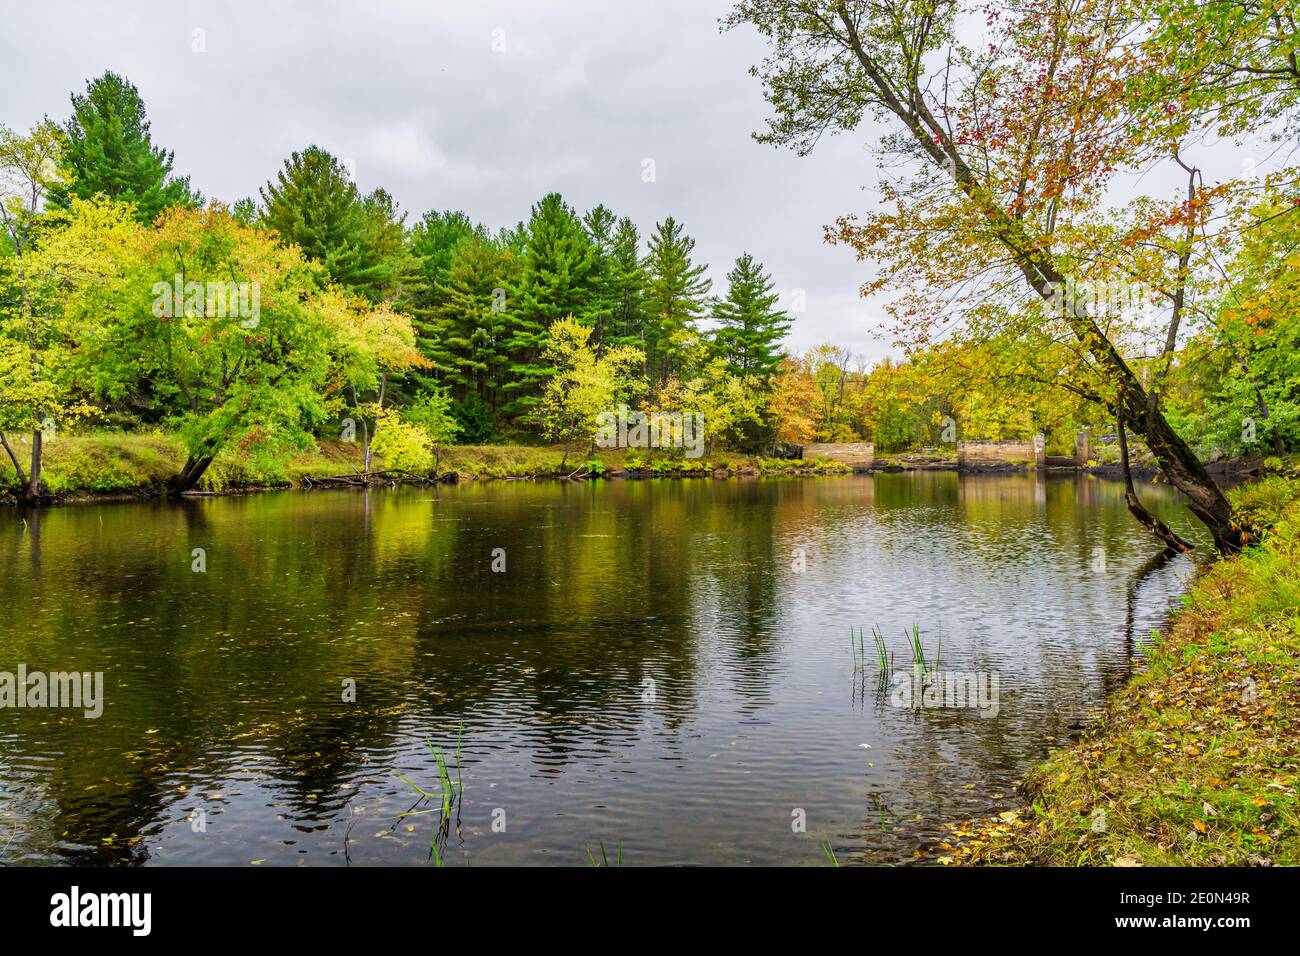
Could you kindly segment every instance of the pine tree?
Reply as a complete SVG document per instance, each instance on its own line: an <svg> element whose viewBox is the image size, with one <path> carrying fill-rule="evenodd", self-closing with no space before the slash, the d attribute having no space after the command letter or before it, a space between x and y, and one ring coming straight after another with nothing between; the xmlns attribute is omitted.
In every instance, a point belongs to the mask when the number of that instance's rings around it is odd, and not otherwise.
<svg viewBox="0 0 1300 956"><path fill-rule="evenodd" d="M411 252L421 260L423 273L430 290L445 282L461 244L472 238L488 240L488 232L485 226L473 223L467 214L461 211L428 211L411 230L409 243Z"/></svg>
<svg viewBox="0 0 1300 956"><path fill-rule="evenodd" d="M617 302L613 272L614 264L613 260L615 229L618 219L609 208L600 203L583 217L583 224L595 252L594 265L591 276L592 292L591 312L592 318L592 334L590 341L593 347L600 347L610 338Z"/></svg>
<svg viewBox="0 0 1300 956"><path fill-rule="evenodd" d="M320 262L331 279L350 290L377 300L384 284L384 266L374 247L374 223L356 187L339 161L327 151L313 145L300 152L293 152L274 182L270 182L260 191L265 210L261 222L273 230L286 242L298 245L307 258Z"/></svg>
<svg viewBox="0 0 1300 956"><path fill-rule="evenodd" d="M363 198L362 205L366 228L366 248L377 269L374 278L363 291L374 301L383 301L408 313L413 306L417 289L422 286L421 263L409 250L405 225L406 214L386 190L377 188Z"/></svg>
<svg viewBox="0 0 1300 956"><path fill-rule="evenodd" d="M767 383L778 370L783 357L779 347L792 322L787 314L775 308L779 295L773 291L773 283L760 264L747 253L740 256L727 276L729 287L727 297L715 303L712 315L720 325L714 334L715 348L733 374L756 377Z"/></svg>
<svg viewBox="0 0 1300 956"><path fill-rule="evenodd" d="M647 276L640 254L640 236L635 224L628 218L620 218L614 234L610 256L609 279L614 306L611 324L610 344L614 346L631 346L646 351L648 337L648 319L644 303L645 288Z"/></svg>
<svg viewBox="0 0 1300 956"><path fill-rule="evenodd" d="M509 414L520 415L535 405L542 384L551 371L543 357L548 330L554 322L570 316L585 326L593 326L595 317L596 249L577 216L558 194L552 192L534 206L522 252L520 277L507 307L511 330L508 342L512 358L512 380L506 385L513 397L507 409Z"/></svg>
<svg viewBox="0 0 1300 956"><path fill-rule="evenodd" d="M85 95L72 94L73 114L63 129L65 141L61 161L64 181L51 187L49 198L54 207L68 209L73 198L88 199L99 193L135 206L139 222L151 224L162 210L177 205L196 206L202 204L202 196L190 190L189 177L172 177L173 154L152 144L144 105L136 87L123 76L108 72L88 83Z"/></svg>
<svg viewBox="0 0 1300 956"><path fill-rule="evenodd" d="M423 355L441 366L436 344L442 335L440 311L446 300L448 281L453 264L460 250L471 240L488 241L487 227L475 223L463 212L430 210L410 231L407 248L419 265L421 281L413 291L409 307L417 335L417 346Z"/></svg>
<svg viewBox="0 0 1300 956"><path fill-rule="evenodd" d="M671 216L656 226L644 264L647 275L644 299L648 322L646 333L647 368L649 373L663 382L679 368L685 340L696 331L695 323L704 311L712 280L702 278L707 266L693 264L691 257L695 242Z"/></svg>
<svg viewBox="0 0 1300 956"><path fill-rule="evenodd" d="M509 374L510 359L506 347L508 332L505 290L518 266L515 256L482 236L472 235L460 244L443 283L439 284L439 300L433 314L427 355L435 364L434 377L452 387L452 396L461 402L480 399L496 414L503 402L502 387Z"/></svg>

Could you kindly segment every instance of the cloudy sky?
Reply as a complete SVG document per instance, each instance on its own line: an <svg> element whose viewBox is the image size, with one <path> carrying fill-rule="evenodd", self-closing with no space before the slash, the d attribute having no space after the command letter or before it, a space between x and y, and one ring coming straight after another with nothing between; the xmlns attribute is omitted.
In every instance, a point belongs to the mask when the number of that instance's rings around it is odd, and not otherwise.
<svg viewBox="0 0 1300 956"><path fill-rule="evenodd" d="M647 231L668 214L684 223L719 290L734 258L746 250L764 262L781 291L805 290L807 310L797 315L789 345L801 350L826 339L875 356L888 348L878 334L883 312L856 295L866 273L850 251L823 243L822 225L870 200L876 165L861 139L827 142L809 159L752 141L766 114L759 83L746 72L763 50L753 31L719 32L717 21L731 6L720 0L504 0L338 3L171 0L127 3L75 2L7 6L0 38L0 123L24 130L46 113L61 123L70 112L69 94L108 68L125 74L138 86L146 104L155 142L175 152L175 166L208 196L230 201L256 193L292 150L314 142L353 162L360 188L387 187L414 220L429 208L459 208L494 228L526 219L532 202L555 189L581 211L603 202ZM644 161L653 159L655 182L643 182Z"/></svg>
<svg viewBox="0 0 1300 956"><path fill-rule="evenodd" d="M7 4L0 34L0 123L24 130L46 113L62 123L70 112L69 94L108 68L126 74L146 100L155 142L175 151L175 165L207 196L229 201L256 194L291 151L315 143L352 162L361 188L387 187L414 221L429 208L459 208L494 228L526 219L532 202L555 189L581 211L603 202L647 231L669 214L683 221L719 290L736 255L748 251L763 262L787 297L802 289L806 302L787 344L799 351L828 340L875 358L889 351L882 301L862 301L856 292L868 273L848 249L825 245L822 226L874 202L877 174L869 123L851 137L824 140L808 159L752 141L767 112L759 83L746 72L764 51L758 36L746 28L721 35L716 21L731 7L726 0L458 0L315 2L304 0L158 0ZM654 161L654 182L643 181L645 161Z"/></svg>

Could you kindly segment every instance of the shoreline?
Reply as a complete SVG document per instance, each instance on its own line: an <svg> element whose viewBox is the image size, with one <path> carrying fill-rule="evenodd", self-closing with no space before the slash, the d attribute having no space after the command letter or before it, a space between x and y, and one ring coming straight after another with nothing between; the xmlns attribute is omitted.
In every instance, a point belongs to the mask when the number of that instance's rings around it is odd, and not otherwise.
<svg viewBox="0 0 1300 956"><path fill-rule="evenodd" d="M1014 806L994 816L948 824L948 836L930 849L941 864L1039 866L1300 865L1300 694L1300 617L1300 477L1274 476L1230 492L1256 542L1237 556L1201 567L1164 630L1153 634L1128 683L1112 694L1074 742L1054 750L1021 778Z"/></svg>
<svg viewBox="0 0 1300 956"><path fill-rule="evenodd" d="M1052 477L1086 474L1111 480L1122 478L1117 464L1106 462L1070 467L1051 466L1041 470L1023 461L963 466L955 459L908 452L881 456L864 468L824 459L775 458L721 451L697 459L649 456L638 450L600 450L589 461L556 447L513 445L447 446L435 475L414 473L375 461L369 474L362 473L362 450L357 444L324 440L274 466L257 467L232 455L214 462L198 488L179 496L185 498L231 496L283 490L314 490L331 487L378 487L409 483L509 480L643 480L653 478L712 478L815 477L936 471L964 474L1042 474ZM168 497L167 481L179 471L185 457L182 448L168 435L98 433L63 437L49 447L42 481L48 492L36 507L70 503L154 500ZM1259 459L1216 463L1215 474L1227 485L1260 473ZM14 473L0 464L0 502L21 508L13 491ZM1151 463L1138 461L1133 470L1135 480L1159 480Z"/></svg>
<svg viewBox="0 0 1300 956"><path fill-rule="evenodd" d="M464 482L557 482L675 480L719 480L777 478L817 478L929 472L943 472L961 475L1037 475L1058 478L1086 475L1107 480L1123 480L1117 467L1106 465L1075 469L1053 468L1041 470L1017 465L989 466L930 465L925 467L875 466L867 468L834 467L810 462L792 463L791 467L777 469L753 466L730 469L703 469L675 468L671 470L627 469L582 474L549 472L516 474L480 474L448 471L435 475L409 475L398 478L368 476L309 476L305 479L275 483L230 483L219 488L195 489L171 496L163 484L148 484L105 490L83 487L45 494L37 505L22 505L10 491L0 492L0 504L11 508L49 507L73 504L113 503L234 497L275 492L304 492L369 488L390 488L402 485L458 484ZM1158 481L1158 474L1152 469L1134 469L1134 479L1144 482Z"/></svg>

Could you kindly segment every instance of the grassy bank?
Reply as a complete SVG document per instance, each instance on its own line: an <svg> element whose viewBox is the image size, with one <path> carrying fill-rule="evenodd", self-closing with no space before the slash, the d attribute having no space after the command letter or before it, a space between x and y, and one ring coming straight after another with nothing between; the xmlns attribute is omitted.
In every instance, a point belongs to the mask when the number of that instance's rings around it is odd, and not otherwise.
<svg viewBox="0 0 1300 956"><path fill-rule="evenodd" d="M1239 557L1218 563L1199 576L1167 633L1155 639L1132 682L1109 702L1099 722L1074 746L1058 752L1028 775L1021 788L1027 805L992 819L959 824L942 847L945 862L1026 865L1300 865L1300 810L1296 795L1300 759L1300 479L1273 476L1234 492L1243 521L1256 528L1257 542Z"/></svg>
<svg viewBox="0 0 1300 956"><path fill-rule="evenodd" d="M842 473L848 469L835 463L777 460L720 452L694 460L666 453L651 454L623 449L599 450L590 463L582 454L570 454L566 463L562 448L544 446L490 445L482 446L452 446L444 449L440 474L464 479L557 477L577 472L595 477L628 471L637 475L684 476L807 473ZM163 434L100 433L81 435L61 435L46 447L43 476L45 490L58 497L145 494L157 494L184 463L185 451L174 437ZM316 447L274 465L258 466L233 450L220 455L204 476L201 491L230 492L250 489L302 487L306 478L353 474L362 468L362 448L356 443L321 441ZM16 474L6 455L0 463L0 488L13 489ZM12 434L9 441L25 466L31 447ZM378 471L386 466L380 457L371 466Z"/></svg>

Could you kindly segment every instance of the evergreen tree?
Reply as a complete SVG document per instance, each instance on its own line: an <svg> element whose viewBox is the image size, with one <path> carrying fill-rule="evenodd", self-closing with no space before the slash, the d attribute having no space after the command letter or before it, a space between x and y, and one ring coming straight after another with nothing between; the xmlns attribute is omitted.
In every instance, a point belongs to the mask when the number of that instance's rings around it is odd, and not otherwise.
<svg viewBox="0 0 1300 956"><path fill-rule="evenodd" d="M635 225L628 217L620 218L614 233L609 261L609 280L614 309L611 322L612 333L609 340L613 346L633 346L645 352L649 338L647 315L644 304L646 273L640 254L640 237Z"/></svg>
<svg viewBox="0 0 1300 956"><path fill-rule="evenodd" d="M591 276L592 292L591 310L592 322L592 335L589 341L593 347L599 347L608 341L617 304L616 292L613 280L613 260L615 229L617 218L609 208L602 204L595 207L583 217L583 224L595 252L594 265Z"/></svg>
<svg viewBox="0 0 1300 956"><path fill-rule="evenodd" d="M452 388L452 396L462 403L477 399L485 403L494 415L500 409L503 399L502 388L509 375L510 358L506 348L508 333L505 291L518 267L514 254L477 235L472 235L460 245L444 282L439 285L439 301L429 324L432 334L429 338L427 355L435 364L434 377Z"/></svg>
<svg viewBox="0 0 1300 956"><path fill-rule="evenodd" d="M747 253L740 256L727 276L729 287L727 297L715 303L713 314L720 326L714 334L715 347L731 372L740 376L752 376L767 382L778 372L782 357L779 346L792 322L787 314L774 308L779 296L774 291L770 277L764 273L762 266Z"/></svg>
<svg viewBox="0 0 1300 956"><path fill-rule="evenodd" d="M136 88L126 78L107 71L103 75L88 83L85 95L72 94L73 114L63 129L65 141L61 159L63 181L53 185L48 196L54 207L69 209L73 198L88 199L98 194L134 205L139 222L151 224L162 210L175 205L196 206L202 204L202 196L190 190L189 177L172 177L173 153L152 145L144 104Z"/></svg>
<svg viewBox="0 0 1300 956"><path fill-rule="evenodd" d="M513 397L507 411L513 415L522 414L535 405L542 383L552 371L543 358L548 329L558 320L569 317L590 328L594 320L597 251L576 214L557 193L551 193L534 206L523 247L519 280L508 305L511 331L508 342L512 359L512 380L506 385Z"/></svg>
<svg viewBox="0 0 1300 956"><path fill-rule="evenodd" d="M430 290L446 282L454 259L462 243L472 238L489 239L486 227L474 223L464 211L428 211L412 229L410 235L410 251L421 260L423 274Z"/></svg>
<svg viewBox="0 0 1300 956"><path fill-rule="evenodd" d="M705 310L711 280L702 277L707 266L693 264L691 257L695 243L694 239L684 234L680 224L670 216L656 226L644 265L647 275L644 300L647 317L647 364L649 374L663 381L680 368L683 351L695 330L695 322Z"/></svg>
<svg viewBox="0 0 1300 956"><path fill-rule="evenodd" d="M386 190L377 188L363 198L362 204L366 227L366 245L370 256L376 267L375 279L363 291L374 301L382 301L409 313L415 303L416 290L423 285L421 262L410 252L405 225L406 214Z"/></svg>
<svg viewBox="0 0 1300 956"><path fill-rule="evenodd" d="M437 343L442 336L440 310L446 300L446 287L453 264L461 248L471 239L488 241L488 232L484 226L474 224L465 212L431 210L411 229L408 239L408 250L418 263L421 280L411 297L409 308L417 335L417 346L424 356L441 365L440 357L437 352Z"/></svg>
<svg viewBox="0 0 1300 956"><path fill-rule="evenodd" d="M287 159L275 182L270 182L260 191L264 207L262 222L278 233L283 241L298 245L306 257L322 264L329 278L350 290L377 301L385 283L385 264L379 259L375 248L377 208L374 204L368 211L357 189L339 161L327 151L313 145Z"/></svg>

